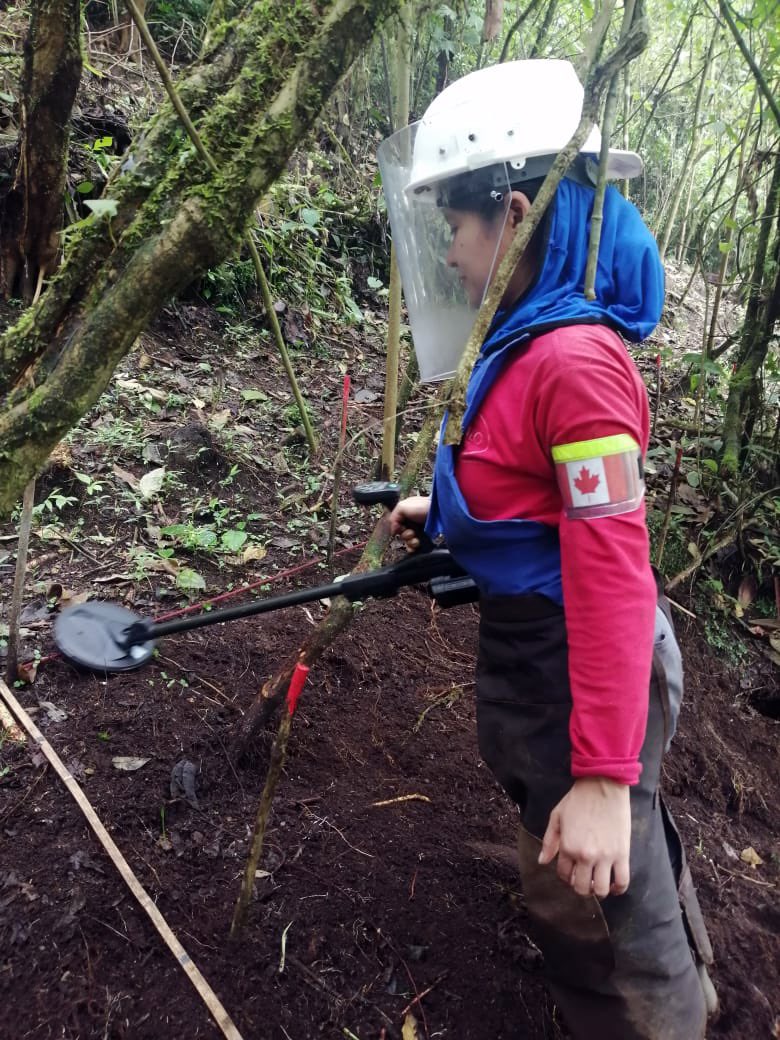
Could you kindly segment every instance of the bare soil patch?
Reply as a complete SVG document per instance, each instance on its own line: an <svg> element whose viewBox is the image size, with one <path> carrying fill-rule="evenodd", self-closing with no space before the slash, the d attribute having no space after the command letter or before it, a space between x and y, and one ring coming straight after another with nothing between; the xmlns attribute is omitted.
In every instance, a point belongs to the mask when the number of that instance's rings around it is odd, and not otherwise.
<svg viewBox="0 0 780 1040"><path fill-rule="evenodd" d="M423 1037L471 1040L556 1040L567 1035L543 988L540 956L526 936L524 902L512 863L516 813L477 757L473 710L474 608L437 612L420 592L408 589L395 600L366 604L354 624L314 669L298 709L247 927L238 942L228 935L271 737L260 739L255 760L240 767L230 756L236 724L265 679L294 651L323 610L317 605L167 638L154 662L139 672L105 679L80 673L62 659L44 662L34 685L17 692L79 782L147 889L248 1040L301 1040L317 1037L399 1040L406 1010L412 1008ZM226 329L204 309L179 304L144 341L70 448L42 481L39 504L58 490L75 501L44 513L33 542L27 621L30 649L50 650L48 591L55 580L68 590L122 601L151 616L184 602L175 574L186 563L204 577L208 596L324 555L330 463L308 466L272 349L250 326ZM70 796L35 749L5 742L0 749L0 1038L94 1040L218 1037L217 1027L92 836ZM778 1036L780 851L776 819L778 723L769 709L779 696L776 669L751 649L738 667L707 646L698 623L678 614L688 688L678 734L665 768L665 787L685 839L717 954L714 976L723 1007L708 1036L728 1040ZM323 437L323 460L334 458L343 371L354 377L345 488L367 477L378 440L381 384L371 346L347 329L326 353L298 351L296 361ZM176 522L192 530L236 531L238 522L266 555L249 562L159 535ZM336 549L346 571L372 519L351 506L344 491ZM177 469L181 484L145 503L128 483L160 465ZM197 767L196 800L171 795L171 771L185 760ZM3 585L10 587L13 544L0 542ZM132 773L114 767L117 755L149 759ZM328 580L320 566L294 579L308 585ZM740 857L750 846L763 862L753 867ZM289 581L270 585L268 593L293 588Z"/></svg>

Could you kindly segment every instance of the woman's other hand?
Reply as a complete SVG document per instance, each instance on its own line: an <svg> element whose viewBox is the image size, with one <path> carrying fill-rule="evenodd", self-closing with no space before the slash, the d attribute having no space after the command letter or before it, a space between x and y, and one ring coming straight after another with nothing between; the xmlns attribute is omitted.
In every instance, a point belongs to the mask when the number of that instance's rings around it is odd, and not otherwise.
<svg viewBox="0 0 780 1040"><path fill-rule="evenodd" d="M430 496L411 496L398 502L390 514L391 533L401 537L405 544L407 551L412 552L416 551L420 546L419 531L424 525L427 518L430 506ZM417 530L410 526L410 524L417 526Z"/></svg>
<svg viewBox="0 0 780 1040"><path fill-rule="evenodd" d="M540 864L548 864L557 856L557 874L581 896L595 895L602 900L609 894L623 894L628 887L631 828L631 816L628 786L600 777L577 778L568 793L551 812L539 860Z"/></svg>

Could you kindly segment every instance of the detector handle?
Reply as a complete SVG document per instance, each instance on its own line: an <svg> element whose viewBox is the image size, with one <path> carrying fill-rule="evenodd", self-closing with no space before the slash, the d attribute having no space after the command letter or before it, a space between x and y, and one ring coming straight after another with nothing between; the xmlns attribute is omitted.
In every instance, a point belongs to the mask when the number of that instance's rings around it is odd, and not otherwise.
<svg viewBox="0 0 780 1040"><path fill-rule="evenodd" d="M393 510L401 498L401 489L399 483L387 481L375 481L356 486L353 490L353 498L358 504L367 505L381 504L389 511ZM435 549L435 544L424 530L424 525L406 520L404 525L413 531L419 541L419 548L415 551L425 553Z"/></svg>

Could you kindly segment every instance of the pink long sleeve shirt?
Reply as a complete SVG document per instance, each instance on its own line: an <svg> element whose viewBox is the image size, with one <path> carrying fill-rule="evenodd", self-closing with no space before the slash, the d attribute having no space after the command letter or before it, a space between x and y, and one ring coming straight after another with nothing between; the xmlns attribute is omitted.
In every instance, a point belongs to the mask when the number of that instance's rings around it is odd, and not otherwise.
<svg viewBox="0 0 780 1040"><path fill-rule="evenodd" d="M552 455L552 447L623 434L631 436L645 454L650 434L646 389L620 337L603 325L570 325L537 336L500 374L467 432L456 462L456 479L472 515L479 520L528 519L559 528L564 609L569 651L569 672L573 706L570 723L573 777L600 776L635 785L641 770L639 755L645 734L657 588L650 566L644 501L628 512L594 519L570 518L565 512Z"/></svg>

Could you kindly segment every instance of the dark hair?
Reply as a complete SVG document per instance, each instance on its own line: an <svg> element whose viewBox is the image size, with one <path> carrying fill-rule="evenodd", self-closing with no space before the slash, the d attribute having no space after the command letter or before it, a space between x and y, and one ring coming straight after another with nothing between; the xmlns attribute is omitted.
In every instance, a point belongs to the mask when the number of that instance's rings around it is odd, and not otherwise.
<svg viewBox="0 0 780 1040"><path fill-rule="evenodd" d="M456 175L438 186L437 206L474 213L491 223L503 209L502 205L506 191L522 191L533 203L555 158L554 155L533 157L526 161L522 169L515 169L511 163L501 163ZM593 182L584 156L578 156L565 175L593 188Z"/></svg>
<svg viewBox="0 0 780 1040"><path fill-rule="evenodd" d="M532 203L542 186L544 178L534 179L505 185L503 192L493 189L492 193L466 194L459 195L454 197L450 195L444 205L448 208L475 213L487 222L491 223L500 215L505 214L504 195L507 189L511 192L515 190L522 191Z"/></svg>

